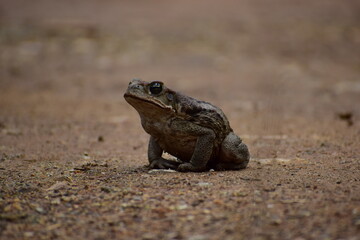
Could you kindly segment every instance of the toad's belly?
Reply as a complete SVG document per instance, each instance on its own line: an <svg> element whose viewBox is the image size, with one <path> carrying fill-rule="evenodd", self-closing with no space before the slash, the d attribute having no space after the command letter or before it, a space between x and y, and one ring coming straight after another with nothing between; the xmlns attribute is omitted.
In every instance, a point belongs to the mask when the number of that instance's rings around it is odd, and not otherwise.
<svg viewBox="0 0 360 240"><path fill-rule="evenodd" d="M154 137L155 140L164 151L174 156L183 161L190 161L192 155L194 151L197 139L197 136L188 135L185 132L172 129L168 123L168 122L172 122L168 119L156 119L142 118L142 125L145 131L149 134Z"/></svg>
<svg viewBox="0 0 360 240"><path fill-rule="evenodd" d="M172 136L168 135L170 136L155 137L155 140L164 151L176 157L181 160L186 162L190 161L194 151L197 139L197 137L191 136Z"/></svg>
<svg viewBox="0 0 360 240"><path fill-rule="evenodd" d="M176 157L182 161L188 162L190 161L195 149L198 137L199 136L190 135L185 132L187 131L181 131L171 128L170 124L166 124L171 121L168 119L154 119L142 118L142 125L145 131L149 134L154 137L155 140L164 151ZM218 149L214 140L214 145L208 147L214 147L211 157L212 158L216 157L217 151Z"/></svg>

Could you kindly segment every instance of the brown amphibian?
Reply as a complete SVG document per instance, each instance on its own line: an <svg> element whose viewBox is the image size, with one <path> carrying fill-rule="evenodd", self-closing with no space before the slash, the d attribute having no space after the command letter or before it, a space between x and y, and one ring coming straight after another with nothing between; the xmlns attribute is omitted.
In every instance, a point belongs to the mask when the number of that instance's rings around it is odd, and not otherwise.
<svg viewBox="0 0 360 240"><path fill-rule="evenodd" d="M124 97L128 103L136 109L140 116L142 125L145 131L150 135L150 139L148 149L148 159L150 164L150 168L159 169L172 169L180 171L206 171L210 169L221 170L237 170L246 168L250 158L250 155L247 147L231 128L228 120L221 109L207 102L197 100L167 88L161 81L146 82L138 79L135 79L130 82ZM179 161L168 160L162 157L164 151L176 157Z"/></svg>

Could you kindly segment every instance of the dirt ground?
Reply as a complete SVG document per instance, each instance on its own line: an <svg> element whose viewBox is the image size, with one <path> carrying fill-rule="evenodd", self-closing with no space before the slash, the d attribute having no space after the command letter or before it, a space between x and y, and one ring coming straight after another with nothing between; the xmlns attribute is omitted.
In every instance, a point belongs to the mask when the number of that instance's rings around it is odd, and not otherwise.
<svg viewBox="0 0 360 240"><path fill-rule="evenodd" d="M360 239L360 6L359 1L311 0L175 1L107 1L1 0L0 8L0 239L182 239L195 240L218 239ZM190 173L151 172L146 168L148 135L142 130L137 112L123 100L123 94L129 81L134 77L150 80L161 80L170 88L221 107L228 117L233 129L248 144L252 157L248 168L241 171Z"/></svg>

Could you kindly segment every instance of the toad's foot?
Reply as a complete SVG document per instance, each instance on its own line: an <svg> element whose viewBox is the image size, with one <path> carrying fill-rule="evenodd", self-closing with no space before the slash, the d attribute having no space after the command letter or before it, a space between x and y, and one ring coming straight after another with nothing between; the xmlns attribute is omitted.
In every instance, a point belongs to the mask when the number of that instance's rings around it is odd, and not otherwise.
<svg viewBox="0 0 360 240"><path fill-rule="evenodd" d="M149 168L154 169L171 169L176 170L181 163L182 162L178 162L169 160L163 158L159 158L159 159L154 160L150 163Z"/></svg>
<svg viewBox="0 0 360 240"><path fill-rule="evenodd" d="M205 170L205 167L201 167L195 166L190 163L183 163L178 166L177 171L184 172L200 172Z"/></svg>

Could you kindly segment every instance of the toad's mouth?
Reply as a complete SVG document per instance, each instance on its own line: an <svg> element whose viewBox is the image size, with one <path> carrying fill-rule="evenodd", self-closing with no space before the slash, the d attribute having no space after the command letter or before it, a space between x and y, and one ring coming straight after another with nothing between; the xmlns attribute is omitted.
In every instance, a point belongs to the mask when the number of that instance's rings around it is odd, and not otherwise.
<svg viewBox="0 0 360 240"><path fill-rule="evenodd" d="M174 111L172 107L164 104L160 101L156 99L154 99L148 100L150 99L140 97L136 95L134 95L130 93L126 92L124 95L125 100L129 102L132 106L133 105L131 99L136 100L134 101L138 103L143 102L148 103L160 108L167 110L169 110Z"/></svg>

